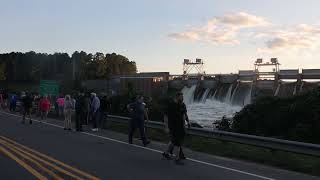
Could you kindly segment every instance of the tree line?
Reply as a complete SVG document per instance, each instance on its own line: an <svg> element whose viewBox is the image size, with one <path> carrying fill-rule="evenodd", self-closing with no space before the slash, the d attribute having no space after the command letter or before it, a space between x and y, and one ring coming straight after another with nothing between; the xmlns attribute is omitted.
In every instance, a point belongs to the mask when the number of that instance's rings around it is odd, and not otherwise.
<svg viewBox="0 0 320 180"><path fill-rule="evenodd" d="M291 140L320 144L320 88L297 96L287 98L267 97L262 97L244 108L233 117L232 131L239 133L251 134L256 135L273 137Z"/></svg>
<svg viewBox="0 0 320 180"><path fill-rule="evenodd" d="M76 51L70 56L66 53L56 53L52 54L42 53L37 53L33 51L24 53L20 52L15 52L0 54L0 81L6 81L7 83L14 82L31 82L36 83L42 79L63 80L61 79L77 80L105 79L114 75L133 74L137 72L136 62L130 60L126 57L115 53L109 54L104 54L100 52L93 54L82 51L80 52Z"/></svg>

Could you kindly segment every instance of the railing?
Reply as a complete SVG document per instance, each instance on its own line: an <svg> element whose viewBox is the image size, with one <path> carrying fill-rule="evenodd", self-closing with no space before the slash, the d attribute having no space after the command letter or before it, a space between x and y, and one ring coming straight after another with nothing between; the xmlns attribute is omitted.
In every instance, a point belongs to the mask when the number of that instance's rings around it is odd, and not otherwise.
<svg viewBox="0 0 320 180"><path fill-rule="evenodd" d="M249 145L266 148L272 150L277 150L295 153L307 155L320 157L320 145L316 144L298 142L273 138L264 137L244 134L228 132L224 131L207 129L201 128L196 128L192 127L187 129L187 134L203 137L215 139L223 141L233 142L243 144ZM127 123L131 118L119 116L109 115L107 117L107 121L110 121L118 123ZM164 123L160 122L150 121L146 123L147 128L148 127L156 129L164 129L165 127Z"/></svg>
<svg viewBox="0 0 320 180"><path fill-rule="evenodd" d="M273 138L259 136L243 134L217 130L191 127L192 128L187 128L187 134L202 137L210 138L219 140L224 141L232 142L249 145L266 148L272 150L277 150L295 153L313 156L320 157L320 145L318 144L305 143L301 142L285 140ZM111 121L113 122L127 124L130 119L129 117L118 116L112 115L107 115L107 121ZM155 129L159 129L163 130L165 127L164 123L160 122L152 121L148 121L146 124L147 127Z"/></svg>

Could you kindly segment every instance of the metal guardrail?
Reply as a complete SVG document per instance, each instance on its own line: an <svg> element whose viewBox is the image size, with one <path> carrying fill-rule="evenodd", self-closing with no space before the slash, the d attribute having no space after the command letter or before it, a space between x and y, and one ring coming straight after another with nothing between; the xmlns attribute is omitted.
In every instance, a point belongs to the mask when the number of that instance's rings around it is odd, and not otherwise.
<svg viewBox="0 0 320 180"><path fill-rule="evenodd" d="M203 137L232 142L249 145L265 148L273 150L277 150L295 153L313 156L320 157L320 145L316 144L307 143L292 141L273 138L258 136L229 132L217 130L213 130L201 128L196 128L192 127L187 129L187 134ZM110 121L120 123L127 123L131 118L126 117L111 115L107 115L107 121ZM145 126L156 129L164 129L165 127L164 123L160 122L150 121Z"/></svg>
<svg viewBox="0 0 320 180"><path fill-rule="evenodd" d="M224 131L210 129L200 128L190 127L192 128L187 128L187 134L202 137L210 138L219 140L224 141L232 142L249 145L266 148L272 150L277 150L295 153L313 156L320 157L320 145L318 144L306 143L286 140L266 137L251 135L236 133ZM114 115L107 115L107 121L111 121L113 122L127 124L130 119L129 117L118 116ZM148 121L146 124L147 127L155 129L159 129L164 130L165 126L164 123L160 122L152 121Z"/></svg>

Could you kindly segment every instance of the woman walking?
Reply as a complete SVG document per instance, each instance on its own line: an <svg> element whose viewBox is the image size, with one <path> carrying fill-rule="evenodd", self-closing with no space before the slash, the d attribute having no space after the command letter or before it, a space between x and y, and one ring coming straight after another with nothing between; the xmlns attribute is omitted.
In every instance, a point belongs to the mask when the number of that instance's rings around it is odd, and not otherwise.
<svg viewBox="0 0 320 180"><path fill-rule="evenodd" d="M72 111L74 108L74 103L70 96L71 95L67 95L65 96L64 107L64 113L65 117L64 124L64 130L71 130L71 123Z"/></svg>
<svg viewBox="0 0 320 180"><path fill-rule="evenodd" d="M58 113L59 117L61 117L63 113L64 108L65 98L62 97L64 96L60 96L57 100L56 102L58 106Z"/></svg>
<svg viewBox="0 0 320 180"><path fill-rule="evenodd" d="M46 95L40 100L39 104L41 116L41 120L46 120L47 116L51 106L51 104L47 96Z"/></svg>

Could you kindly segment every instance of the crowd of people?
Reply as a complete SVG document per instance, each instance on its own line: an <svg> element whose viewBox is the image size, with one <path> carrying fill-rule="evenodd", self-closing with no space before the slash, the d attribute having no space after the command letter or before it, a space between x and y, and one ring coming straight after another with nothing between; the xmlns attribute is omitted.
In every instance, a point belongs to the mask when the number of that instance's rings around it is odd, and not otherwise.
<svg viewBox="0 0 320 180"><path fill-rule="evenodd" d="M101 98L103 102L100 102L100 98L94 93L80 93L73 95L65 94L67 95L61 95L57 97L53 96L44 95L40 95L35 93L24 92L18 93L13 92L11 93L0 92L0 105L3 110L7 110L13 113L20 112L22 115L22 123L25 123L26 118L29 117L29 123L32 124L31 114L35 114L36 116L40 117L40 122L47 119L47 117L50 111L58 117L60 118L64 117L64 130L72 130L71 120L74 114L75 118L75 123L76 131L82 131L82 125L84 124L88 125L90 119L93 125L92 131L98 131L98 127L101 122L102 117L101 115L105 113L106 107L105 97Z"/></svg>
<svg viewBox="0 0 320 180"><path fill-rule="evenodd" d="M90 121L92 124L92 131L98 131L107 106L105 101L102 102L96 93L86 93L82 92L72 96L68 94L64 96L55 97L51 96L34 94L26 92L21 92L19 97L16 93L7 94L2 92L0 94L0 102L2 109L7 109L12 112L15 112L19 101L19 108L22 115L22 123L24 124L27 118L29 118L29 124L32 124L31 112L33 112L40 115L40 122L47 119L48 114L51 110L56 112L58 117L64 117L64 130L72 130L71 120L73 115L75 115L75 131L83 131L83 124L88 125ZM175 156L176 163L186 158L183 152L182 147L185 135L185 122L190 127L186 106L183 101L183 94L178 92L173 99L169 100L165 109L164 110L164 120L168 134L169 132L170 140L167 150L162 153L162 156L167 159L172 159L174 156L174 148L177 147L178 152ZM134 102L127 105L127 109L130 115L131 119L129 123L128 141L129 145L133 143L133 136L136 129L139 129L140 137L144 146L147 146L150 142L147 138L145 124L149 120L148 113L148 109L145 104L143 96L139 95ZM104 96L101 100L105 100Z"/></svg>

